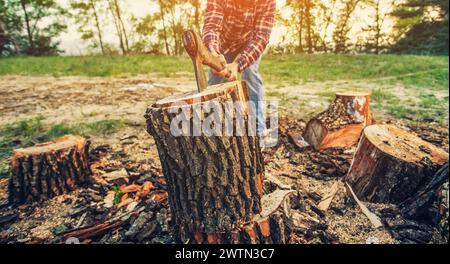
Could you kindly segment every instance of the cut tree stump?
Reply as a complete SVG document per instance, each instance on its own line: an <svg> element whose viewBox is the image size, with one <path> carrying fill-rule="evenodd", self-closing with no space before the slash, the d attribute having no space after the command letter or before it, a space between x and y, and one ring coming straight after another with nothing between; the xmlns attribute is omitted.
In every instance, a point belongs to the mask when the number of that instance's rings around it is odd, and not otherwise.
<svg viewBox="0 0 450 264"><path fill-rule="evenodd" d="M369 106L370 100L370 95L365 93L353 92L336 93L336 97L333 103L323 112L317 115L308 122L303 136L308 143L318 150L336 147L350 147L357 144L362 130L367 126L371 125L373 121Z"/></svg>
<svg viewBox="0 0 450 264"><path fill-rule="evenodd" d="M448 153L410 133L391 125L372 125L364 129L356 152L351 166L347 175L346 180L352 187L357 196L362 200L372 202L391 203L398 204L416 193L422 185L429 181L440 167L447 162L449 157Z"/></svg>
<svg viewBox="0 0 450 264"><path fill-rule="evenodd" d="M84 184L90 181L91 171L88 162L88 157L89 141L79 136L67 135L50 142L36 145L29 148L18 149L13 152L12 160L11 164L12 176L9 183L9 201L13 204L19 204L30 203L36 201L40 201L73 191L79 186Z"/></svg>
<svg viewBox="0 0 450 264"><path fill-rule="evenodd" d="M146 115L148 132L155 139L165 178L168 184L169 200L175 237L178 243L205 243L224 242L225 236L229 241L232 235L242 225L252 220L254 216L261 212L261 201L263 185L264 167L258 139L249 127L247 121L248 115L247 90L244 82L235 81L210 87L201 93L189 93L173 96L159 101L147 109ZM237 131L241 127L242 135L210 135L203 132L194 136L190 136L199 120L205 121L213 114L202 111L202 107L212 103L225 108L225 104L231 101L237 105L236 113L245 117L245 123L233 122L232 127L233 131ZM183 133L174 135L171 131L171 122L174 127L183 128ZM181 114L189 121L187 126L180 126ZM213 124L217 128L221 126L225 129L226 124Z"/></svg>

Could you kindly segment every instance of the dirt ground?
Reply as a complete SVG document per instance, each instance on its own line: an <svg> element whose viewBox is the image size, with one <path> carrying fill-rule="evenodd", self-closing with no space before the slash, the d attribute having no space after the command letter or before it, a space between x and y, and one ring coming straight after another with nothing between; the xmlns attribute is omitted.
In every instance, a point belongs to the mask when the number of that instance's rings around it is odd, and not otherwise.
<svg viewBox="0 0 450 264"><path fill-rule="evenodd" d="M70 124L107 119L125 119L125 127L115 134L107 137L91 137L91 150L102 149L105 153L96 161L94 173L97 178L105 178L108 173L126 170L127 176L161 180L162 174L156 147L153 140L146 132L144 115L146 108L157 100L176 93L195 89L194 80L187 78L168 79L144 76L125 78L45 77L1 76L0 81L0 126L21 119L42 115L46 124ZM291 243L398 243L385 228L375 229L356 204L346 194L344 185L340 180L348 168L355 149L335 150L319 153L312 150L300 150L289 140L288 131L301 133L312 110L323 109L328 103L328 99L312 94L309 86L304 88L304 94L301 88L285 87L281 89L284 94L288 93L295 98L303 96L311 107L306 111L283 110L280 119L280 140L278 146L265 151L266 172L276 177L284 183L293 185L302 195L323 197L328 193L335 182L339 182L339 191L332 203L330 210L323 216L316 216L325 227L319 230L322 234L295 235ZM73 213L79 201L89 187L57 197L38 205L25 206L14 209L18 214L17 220L9 225L0 226L0 241L7 243L41 243L60 242L58 229L62 226L80 227L95 223L101 218L80 219L84 214ZM378 123L392 122L447 150L448 150L448 129L438 124L414 124L383 117L377 120ZM7 180L0 181L0 201L7 198ZM166 241L162 237L145 240L149 243L170 243L170 232L166 232ZM124 242L119 239L113 240L119 234L113 233L96 242ZM320 166L323 159L332 161L337 165L326 171ZM91 200L100 211L104 198ZM389 206L379 205L367 205L376 212ZM119 212L108 212L108 218ZM315 84L316 90L321 85ZM168 227L161 226L163 231Z"/></svg>

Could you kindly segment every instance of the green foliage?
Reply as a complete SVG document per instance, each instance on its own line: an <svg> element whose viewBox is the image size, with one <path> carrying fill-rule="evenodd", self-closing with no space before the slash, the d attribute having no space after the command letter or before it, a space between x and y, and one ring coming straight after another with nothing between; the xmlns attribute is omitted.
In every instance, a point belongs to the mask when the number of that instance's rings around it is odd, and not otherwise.
<svg viewBox="0 0 450 264"><path fill-rule="evenodd" d="M333 33L334 49L334 53L346 53L350 50L349 37L349 33L351 29L350 19L352 16L356 8L361 1L362 0L343 0L343 6L339 12L339 17L337 22L336 27Z"/></svg>
<svg viewBox="0 0 450 264"><path fill-rule="evenodd" d="M113 205L115 205L119 204L124 194L120 189L119 187L115 185L115 186L112 187L112 191L116 192L115 193L113 201Z"/></svg>
<svg viewBox="0 0 450 264"><path fill-rule="evenodd" d="M428 0L424 1L414 0L408 0L400 4L392 14L396 19L395 32L397 36L396 43L392 46L391 51L395 53L435 54L448 54L449 50L449 22L448 18L449 10L449 0ZM438 16L435 12L430 16L430 9L438 11Z"/></svg>
<svg viewBox="0 0 450 264"><path fill-rule="evenodd" d="M66 29L66 25L60 21L66 15L66 11L54 0L0 0L0 33L1 33L0 50L1 55L21 54L34 55L54 55L60 52L58 48L59 43L55 40L58 35Z"/></svg>
<svg viewBox="0 0 450 264"><path fill-rule="evenodd" d="M107 54L106 53L105 44L103 38L103 28L101 22L101 16L105 12L102 12L105 8L103 1L89 0L71 0L70 2L71 10L70 14L72 18L74 18L75 22L78 26L78 32L81 33L81 39L89 43L89 48L94 49L100 49L103 55Z"/></svg>

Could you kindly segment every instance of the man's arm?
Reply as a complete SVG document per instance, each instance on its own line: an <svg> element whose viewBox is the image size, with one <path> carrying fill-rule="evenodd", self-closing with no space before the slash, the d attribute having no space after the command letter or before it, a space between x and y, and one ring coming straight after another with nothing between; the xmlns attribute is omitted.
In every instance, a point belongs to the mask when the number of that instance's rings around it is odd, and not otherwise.
<svg viewBox="0 0 450 264"><path fill-rule="evenodd" d="M255 15L256 17L256 26L255 31L252 38L236 60L239 66L239 72L241 72L255 62L262 54L266 47L269 42L274 22L276 7L276 0L267 0L259 6Z"/></svg>
<svg viewBox="0 0 450 264"><path fill-rule="evenodd" d="M206 9L204 25L203 30L203 41L207 48L212 52L220 53L220 44L219 35L222 27L222 23L224 15L223 5L221 0L208 0Z"/></svg>

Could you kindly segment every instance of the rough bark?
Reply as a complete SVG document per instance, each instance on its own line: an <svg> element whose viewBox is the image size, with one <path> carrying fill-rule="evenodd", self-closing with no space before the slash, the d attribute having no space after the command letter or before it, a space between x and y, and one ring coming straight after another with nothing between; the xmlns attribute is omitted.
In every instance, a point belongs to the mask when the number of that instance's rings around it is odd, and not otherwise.
<svg viewBox="0 0 450 264"><path fill-rule="evenodd" d="M353 92L351 93L337 93L335 100L328 109L311 119L308 123L303 136L308 143L318 150L336 147L349 147L357 144L359 138L362 130L367 126L372 124L372 117L369 106L370 98L369 94Z"/></svg>
<svg viewBox="0 0 450 264"><path fill-rule="evenodd" d="M209 102L214 102L224 107L225 103L232 101L241 106L237 110L247 118L247 91L244 82L232 82L210 87L200 94L189 93L167 98L160 101L148 108L146 115L148 132L155 138L164 174L168 184L169 192L169 202L172 214L172 222L177 242L204 243L233 241L232 236L240 226L252 220L255 215L261 212L261 203L264 167L257 137L253 135L252 130L245 121L242 136L209 135L202 133L196 136L190 136L186 134L178 136L173 135L170 128L171 122L177 118L179 111L173 113L174 105L183 101L182 112L185 113L191 127L183 131L192 133L192 127L196 122L196 118L204 120L209 114L202 111L202 106ZM237 122L232 123L235 127Z"/></svg>
<svg viewBox="0 0 450 264"><path fill-rule="evenodd" d="M54 141L28 148L15 150L12 159L11 167L12 169L12 176L9 183L9 199L11 203L16 204L30 203L36 201L40 201L73 191L79 186L90 181L91 173L88 161L88 154L89 142L78 136L68 135Z"/></svg>
<svg viewBox="0 0 450 264"><path fill-rule="evenodd" d="M439 167L448 162L448 153L410 133L391 125L375 125L365 128L362 135L350 169L346 179L360 199L371 202L385 202L398 204L404 201L415 193L434 176Z"/></svg>
<svg viewBox="0 0 450 264"><path fill-rule="evenodd" d="M448 192L449 174L449 164L448 162L438 170L436 174L413 195L400 205L400 209L402 214L405 218L425 223L431 226L436 226L444 241L448 242L448 238L449 234L448 230L449 208Z"/></svg>

